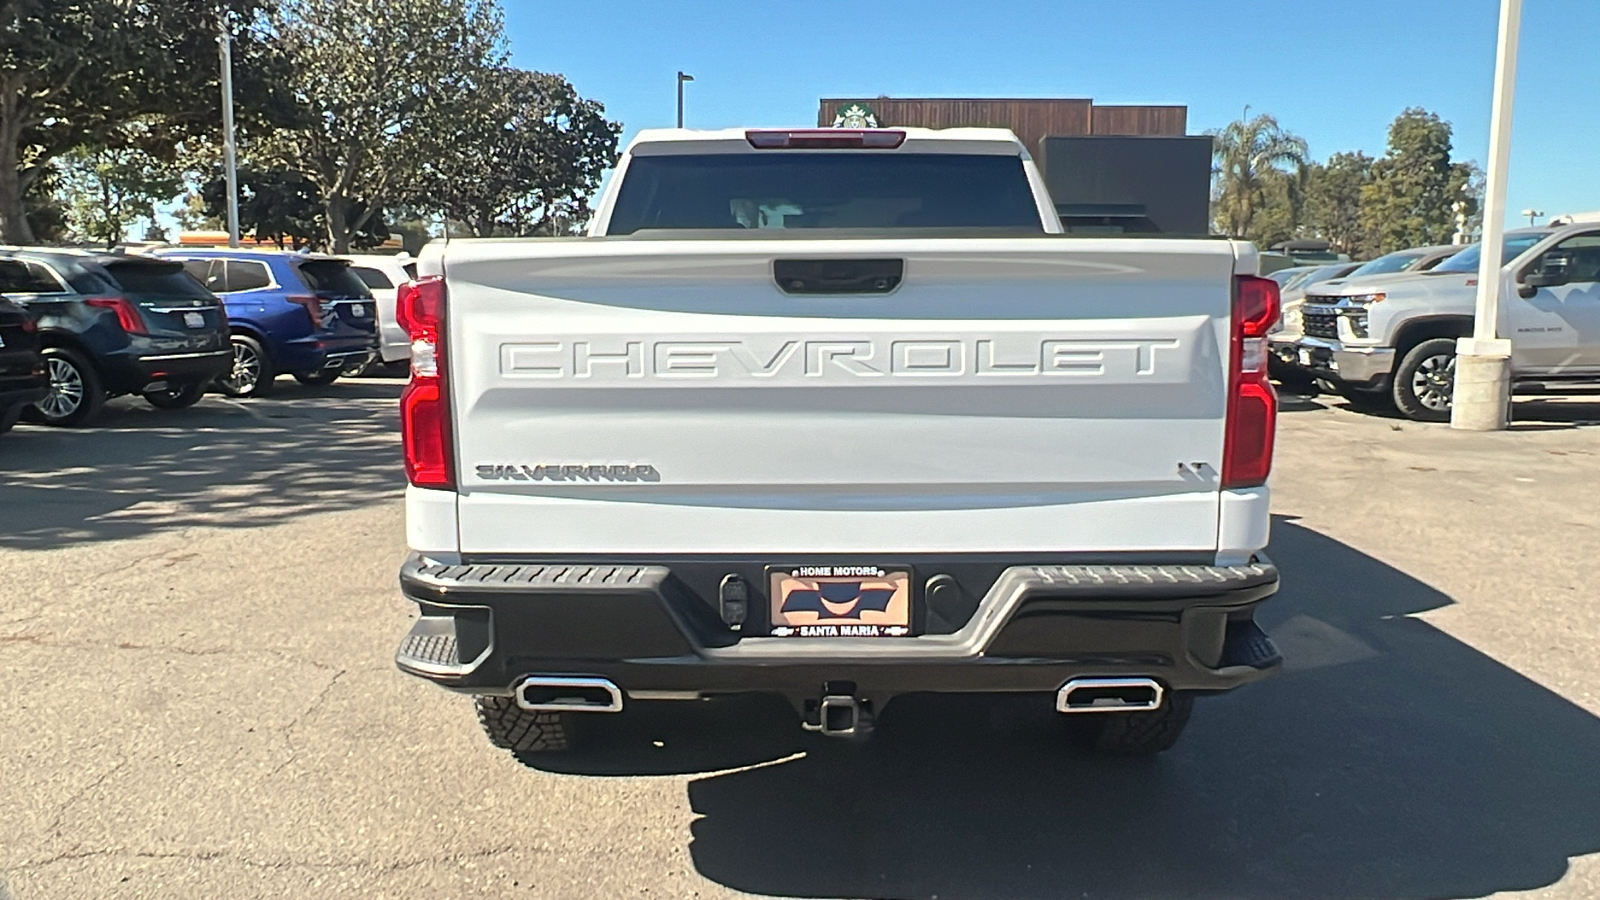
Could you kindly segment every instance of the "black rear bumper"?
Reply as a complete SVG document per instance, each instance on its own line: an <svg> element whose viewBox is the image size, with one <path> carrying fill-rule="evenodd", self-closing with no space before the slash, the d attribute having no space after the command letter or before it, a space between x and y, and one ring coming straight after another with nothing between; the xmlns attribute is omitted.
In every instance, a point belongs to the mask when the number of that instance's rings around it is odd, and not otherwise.
<svg viewBox="0 0 1600 900"><path fill-rule="evenodd" d="M42 376L37 377L13 378L0 378L0 416L15 408L37 402L45 397L49 390L48 380Z"/></svg>
<svg viewBox="0 0 1600 900"><path fill-rule="evenodd" d="M104 359L103 374L106 388L113 393L142 393L149 385L162 383L173 384L208 383L229 371L233 363L233 352L229 347L220 350L113 354Z"/></svg>
<svg viewBox="0 0 1600 900"><path fill-rule="evenodd" d="M606 677L630 695L774 692L796 697L819 695L825 685L848 682L856 694L888 696L913 692L1052 692L1071 678L1083 676L1147 676L1177 690L1222 691L1257 679L1276 669L1282 660L1252 618L1255 607L1278 589L1278 571L1264 558L1245 566L1165 565L1018 565L1002 569L962 626L948 633L898 638L779 638L742 635L725 625L709 603L666 565L540 563L445 565L412 555L401 569L401 588L423 613L396 653L400 669L457 691L503 695L527 675Z"/></svg>

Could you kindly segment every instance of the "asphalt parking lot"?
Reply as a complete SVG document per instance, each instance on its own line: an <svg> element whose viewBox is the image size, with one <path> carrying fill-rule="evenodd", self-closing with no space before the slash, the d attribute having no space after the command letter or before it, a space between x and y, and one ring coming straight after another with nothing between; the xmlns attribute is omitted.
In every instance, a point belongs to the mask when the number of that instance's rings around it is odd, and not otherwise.
<svg viewBox="0 0 1600 900"><path fill-rule="evenodd" d="M1503 894L1571 898L1600 897L1600 612L1590 575L1600 554L1600 426L1600 397L1520 401L1511 433L1474 434L1357 414L1324 399L1289 401L1279 435L1273 555L1284 573L1284 589L1262 617L1288 657L1280 677L1201 704L1180 747L1154 762L1111 762L1066 751L1050 711L1027 704L911 698L886 712L884 740L864 748L805 741L782 706L757 700L688 705L675 726L649 711L610 724L611 749L526 768L486 744L465 701L397 673L390 658L412 612L394 586L404 544L393 381L365 381L312 389L284 382L274 399L239 403L213 397L177 414L117 400L96 428L76 433L23 426L0 440L0 678L0 900L93 897L720 897L740 895L873 898L1436 898Z"/></svg>

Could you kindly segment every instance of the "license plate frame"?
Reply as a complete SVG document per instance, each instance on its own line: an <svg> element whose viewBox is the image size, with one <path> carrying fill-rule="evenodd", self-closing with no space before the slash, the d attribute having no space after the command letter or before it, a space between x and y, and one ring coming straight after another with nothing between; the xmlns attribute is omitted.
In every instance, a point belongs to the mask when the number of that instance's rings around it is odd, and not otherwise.
<svg viewBox="0 0 1600 900"><path fill-rule="evenodd" d="M184 323L189 328L196 329L205 327L205 319L202 313L196 312L184 312L183 317Z"/></svg>
<svg viewBox="0 0 1600 900"><path fill-rule="evenodd" d="M766 578L769 636L787 638L900 638L913 636L915 619L914 574L910 565L851 565L775 565L766 567Z"/></svg>

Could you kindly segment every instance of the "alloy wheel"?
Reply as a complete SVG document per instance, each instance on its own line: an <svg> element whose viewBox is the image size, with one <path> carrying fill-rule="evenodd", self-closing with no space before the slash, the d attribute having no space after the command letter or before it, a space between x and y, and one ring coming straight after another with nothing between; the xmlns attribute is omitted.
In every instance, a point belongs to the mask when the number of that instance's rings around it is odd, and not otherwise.
<svg viewBox="0 0 1600 900"><path fill-rule="evenodd" d="M1412 392L1423 406L1431 410L1441 412L1450 410L1456 362L1454 354L1439 354L1422 359L1411 379Z"/></svg>
<svg viewBox="0 0 1600 900"><path fill-rule="evenodd" d="M85 394L84 380L81 372L67 359L53 358L48 361L49 393L35 404L48 418L60 419L71 415L81 407Z"/></svg>
<svg viewBox="0 0 1600 900"><path fill-rule="evenodd" d="M233 345L233 367L227 376L223 379L225 384L231 391L242 394L247 394L254 390L260 378L261 361L251 346L236 341Z"/></svg>

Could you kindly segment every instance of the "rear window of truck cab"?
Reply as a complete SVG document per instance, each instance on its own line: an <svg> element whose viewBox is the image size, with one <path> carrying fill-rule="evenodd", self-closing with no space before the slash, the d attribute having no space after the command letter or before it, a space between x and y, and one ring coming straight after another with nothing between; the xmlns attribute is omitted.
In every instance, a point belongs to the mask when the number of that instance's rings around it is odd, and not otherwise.
<svg viewBox="0 0 1600 900"><path fill-rule="evenodd" d="M1043 232L1039 211L1020 156L865 151L861 152L764 152L756 154L700 154L641 156L630 158L607 231L612 236L654 229L782 230L828 228L997 228Z"/></svg>

